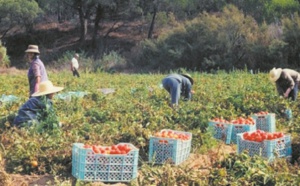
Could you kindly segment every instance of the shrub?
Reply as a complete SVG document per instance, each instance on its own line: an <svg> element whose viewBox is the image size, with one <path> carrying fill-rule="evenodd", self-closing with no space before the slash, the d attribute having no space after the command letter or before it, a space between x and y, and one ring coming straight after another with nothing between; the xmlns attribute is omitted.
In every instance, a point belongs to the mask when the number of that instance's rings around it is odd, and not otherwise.
<svg viewBox="0 0 300 186"><path fill-rule="evenodd" d="M103 59L98 60L94 62L94 71L99 71L114 72L116 69L121 68L126 64L126 59L124 58L116 52L114 51L112 51L108 54L104 54L102 58Z"/></svg>
<svg viewBox="0 0 300 186"><path fill-rule="evenodd" d="M225 7L221 13L215 14L203 13L198 16L194 20L179 24L176 28L165 32L156 40L146 40L141 43L141 51L139 56L134 60L134 64L141 67L145 67L149 69L162 70L164 71L183 67L192 70L210 71L217 69L223 69L227 71L234 69L242 69L246 66L250 69L268 69L279 64L287 64L288 55L284 52L288 43L280 39L282 35L281 28L277 25L271 25L263 24L259 26L253 18L245 15L235 7L231 5ZM279 32L274 36L274 30Z"/></svg>
<svg viewBox="0 0 300 186"><path fill-rule="evenodd" d="M10 61L8 56L7 55L7 49L3 46L1 40L0 42L0 67L9 67L10 65Z"/></svg>

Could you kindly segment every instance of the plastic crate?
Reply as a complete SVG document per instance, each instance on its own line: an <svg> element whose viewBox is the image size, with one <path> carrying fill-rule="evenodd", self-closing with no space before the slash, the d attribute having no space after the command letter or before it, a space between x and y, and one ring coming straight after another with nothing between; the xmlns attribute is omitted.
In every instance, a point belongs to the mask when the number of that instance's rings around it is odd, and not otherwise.
<svg viewBox="0 0 300 186"><path fill-rule="evenodd" d="M122 144L128 144L132 150L127 154L95 154L91 148L83 148L84 144L80 143L74 143L72 149L72 175L76 178L83 181L91 181L114 182L129 182L133 179L137 177L139 150L130 143L119 143Z"/></svg>
<svg viewBox="0 0 300 186"><path fill-rule="evenodd" d="M188 159L189 155L190 155L191 147L192 134L188 132L184 132L171 130L172 131L176 134L186 134L190 136L189 140L184 140L168 138L150 136L149 153L149 161L150 163L161 164L168 163L177 165ZM171 131L169 130L165 129L161 131Z"/></svg>
<svg viewBox="0 0 300 186"><path fill-rule="evenodd" d="M231 138L232 129L232 125L225 123L223 123L211 121L209 123L209 127L212 128L213 132L213 135L215 139L218 139L223 141L227 144L230 144Z"/></svg>
<svg viewBox="0 0 300 186"><path fill-rule="evenodd" d="M256 128L260 130L262 130L268 132L276 132L275 118L275 114L271 113L270 114L264 115L252 115L252 117L256 122Z"/></svg>
<svg viewBox="0 0 300 186"><path fill-rule="evenodd" d="M237 142L237 134L247 132L251 132L256 130L256 125L240 124L229 124L232 125L231 130L230 132L229 130L228 136L232 138L229 140L229 144L230 142L236 144Z"/></svg>
<svg viewBox="0 0 300 186"><path fill-rule="evenodd" d="M267 158L267 159L271 160L277 157L289 157L292 155L291 142L291 136L289 135L284 135L284 137L271 140L265 140L262 142L257 142L246 140L243 139L243 135L242 133L237 135L238 139L237 140L237 151L239 154L246 150L247 150L250 156L259 155L260 155Z"/></svg>

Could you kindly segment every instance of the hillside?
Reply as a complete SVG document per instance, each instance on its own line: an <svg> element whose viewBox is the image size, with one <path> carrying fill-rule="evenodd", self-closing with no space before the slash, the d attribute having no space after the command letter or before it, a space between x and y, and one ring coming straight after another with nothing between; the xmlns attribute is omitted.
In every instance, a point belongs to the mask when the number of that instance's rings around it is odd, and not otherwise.
<svg viewBox="0 0 300 186"><path fill-rule="evenodd" d="M32 33L26 33L21 29L16 29L10 32L6 38L2 42L7 48L7 52L11 62L11 67L24 68L24 52L29 44L36 44L40 46L41 58L46 65L50 65L62 56L65 52L70 51L83 52L92 57L91 38L91 33L87 33L87 40L84 45L80 45L79 40L80 33L78 25L68 22L63 23L46 23L37 25ZM131 52L132 48L140 41L147 37L147 24L140 22L121 22L119 23L106 23L102 25L99 35L101 38L109 32L109 33L105 40L106 52L112 51L116 51L130 61ZM92 28L88 31L92 32Z"/></svg>

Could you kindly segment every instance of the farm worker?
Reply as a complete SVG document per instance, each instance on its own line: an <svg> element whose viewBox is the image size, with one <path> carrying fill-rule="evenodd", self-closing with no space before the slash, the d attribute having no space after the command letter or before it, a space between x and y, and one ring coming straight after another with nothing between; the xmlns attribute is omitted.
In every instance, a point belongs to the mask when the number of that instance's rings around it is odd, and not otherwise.
<svg viewBox="0 0 300 186"><path fill-rule="evenodd" d="M284 68L286 69L278 68L274 68L270 71L269 76L270 80L276 84L276 88L279 95L283 96L285 98L290 98L294 101L296 100L298 92L298 84L300 80L300 75L297 71L290 69Z"/></svg>
<svg viewBox="0 0 300 186"><path fill-rule="evenodd" d="M184 96L184 99L187 100L191 100L192 94L192 86L194 82L193 78L188 74L170 74L162 80L162 82L164 89L168 91L170 93L171 97L171 107L173 108L178 106L178 104L180 96Z"/></svg>
<svg viewBox="0 0 300 186"><path fill-rule="evenodd" d="M20 127L30 126L35 123L39 124L42 121L52 121L56 124L58 125L59 123L54 110L53 106L52 99L55 93L60 91L63 90L63 87L59 87L53 86L52 82L48 80L47 81L40 82L38 91L33 94L31 98L23 105L22 105L18 111L18 113L13 122L14 127L15 126ZM51 118L49 120L49 117L53 117Z"/></svg>
<svg viewBox="0 0 300 186"><path fill-rule="evenodd" d="M78 72L79 65L78 61L79 57L79 54L75 53L71 61L71 71L73 72L73 76L81 77L80 76Z"/></svg>
<svg viewBox="0 0 300 186"><path fill-rule="evenodd" d="M48 80L48 77L47 72L44 65L42 61L40 60L39 55L40 54L39 49L37 45L29 45L26 51L25 51L27 59L30 64L30 66L28 70L28 75L27 73L29 84L29 97L31 97L33 93L37 92L39 87L39 84L44 81Z"/></svg>

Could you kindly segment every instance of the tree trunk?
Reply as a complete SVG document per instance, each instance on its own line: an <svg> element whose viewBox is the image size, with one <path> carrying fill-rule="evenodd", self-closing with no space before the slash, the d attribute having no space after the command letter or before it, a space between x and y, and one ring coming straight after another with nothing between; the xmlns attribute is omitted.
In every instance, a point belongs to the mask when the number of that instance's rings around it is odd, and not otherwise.
<svg viewBox="0 0 300 186"><path fill-rule="evenodd" d="M76 0L75 5L75 6L77 9L79 15L80 27L80 41L82 44L85 40L87 31L87 20L85 18L83 10L83 4L82 0Z"/></svg>
<svg viewBox="0 0 300 186"><path fill-rule="evenodd" d="M94 29L92 39L92 47L96 49L97 47L98 49L97 42L97 37L99 28L99 24L101 19L103 15L103 11L104 11L102 6L98 4L96 12L96 15L94 25ZM95 53L97 52L96 50Z"/></svg>
<svg viewBox="0 0 300 186"><path fill-rule="evenodd" d="M152 19L148 34L148 39L151 39L152 37L154 28L155 20L157 12L157 6L158 5L154 4L153 16Z"/></svg>

